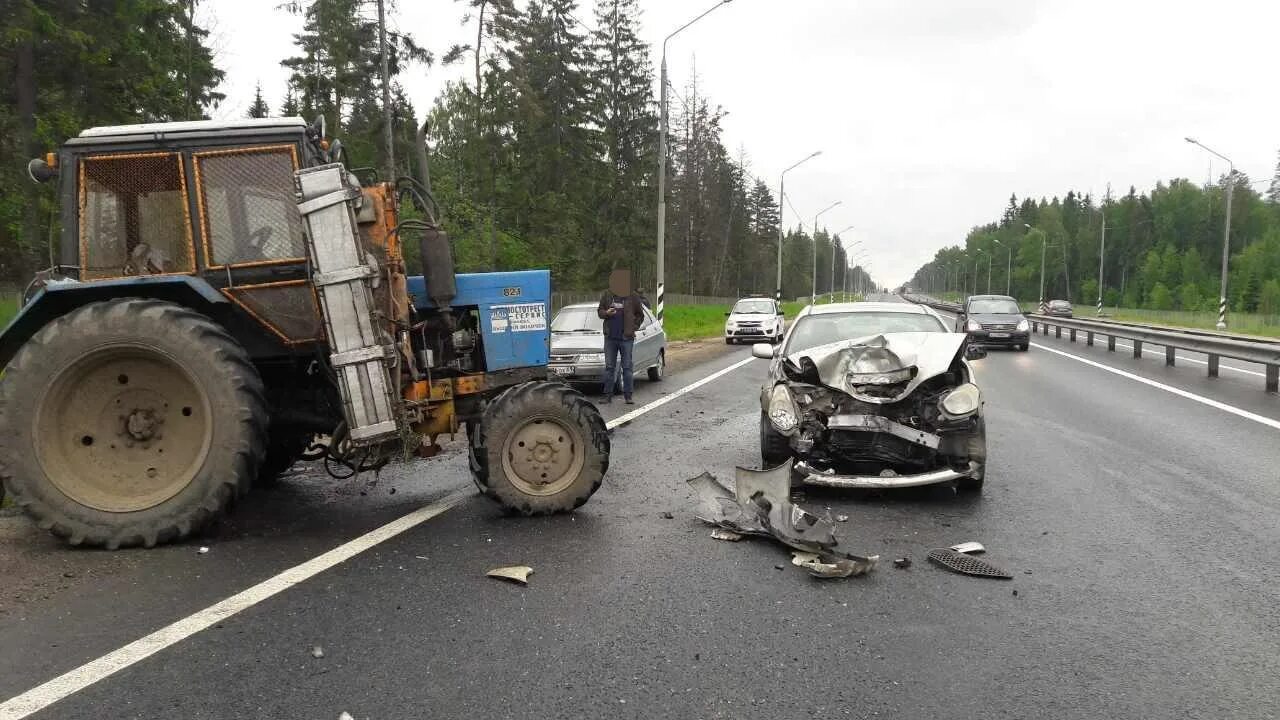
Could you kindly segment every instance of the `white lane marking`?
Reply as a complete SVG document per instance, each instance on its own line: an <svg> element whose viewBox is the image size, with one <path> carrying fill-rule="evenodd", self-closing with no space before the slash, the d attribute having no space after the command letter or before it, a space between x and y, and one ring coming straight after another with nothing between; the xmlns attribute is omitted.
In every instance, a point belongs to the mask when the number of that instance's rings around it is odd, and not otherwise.
<svg viewBox="0 0 1280 720"><path fill-rule="evenodd" d="M1038 343L1031 343L1036 348L1072 359L1111 373L1170 393L1276 429L1280 431L1280 421L1254 413L1193 393L1131 373L1076 355L1058 350Z"/></svg>
<svg viewBox="0 0 1280 720"><path fill-rule="evenodd" d="M152 633L8 700L0 704L0 720L22 720L73 694L149 657L351 558L379 544L395 537L451 509L474 494L470 490L451 494L436 502L413 511L374 530ZM607 423L607 428L612 428L635 419L750 362L755 358L749 357Z"/></svg>
<svg viewBox="0 0 1280 720"><path fill-rule="evenodd" d="M607 427L611 429L631 421L718 378L723 376L753 361L755 357L749 357L690 384L672 393L616 418L607 423Z"/></svg>
<svg viewBox="0 0 1280 720"><path fill-rule="evenodd" d="M0 720L20 720L46 707L143 660L150 656L294 586L418 525L450 509L474 494L470 490L452 494L390 522L374 530L152 633L0 704Z"/></svg>

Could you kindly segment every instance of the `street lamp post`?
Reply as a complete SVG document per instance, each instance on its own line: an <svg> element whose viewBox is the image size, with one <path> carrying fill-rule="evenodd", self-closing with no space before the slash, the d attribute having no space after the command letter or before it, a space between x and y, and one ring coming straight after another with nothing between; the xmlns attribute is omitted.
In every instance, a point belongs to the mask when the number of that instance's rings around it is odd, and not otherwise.
<svg viewBox="0 0 1280 720"><path fill-rule="evenodd" d="M1042 239L1042 246L1040 276L1040 284L1038 305L1038 309L1041 314L1045 314L1046 308L1044 298L1045 260L1045 256L1047 240L1047 235L1044 231L1024 223L1024 225L1029 231L1034 230L1039 233Z"/></svg>
<svg viewBox="0 0 1280 720"><path fill-rule="evenodd" d="M818 220L822 215L838 206L842 204L842 201L837 201L817 213L814 218L813 235L812 239L813 243L812 270L811 299L811 305L816 303L816 284L817 262L817 242Z"/></svg>
<svg viewBox="0 0 1280 720"><path fill-rule="evenodd" d="M975 253L974 267L972 279L972 290L971 294L976 294L978 271L978 263L981 256L985 251L978 249Z"/></svg>
<svg viewBox="0 0 1280 720"><path fill-rule="evenodd" d="M666 213L665 192L668 151L667 139L668 133L668 78L666 54L668 42L678 34L721 6L728 4L732 0L721 0L717 4L691 20L664 38L660 68L660 117L659 162L657 187L658 197L657 220L655 296L657 320L661 323L664 313L665 267L665 217Z"/></svg>
<svg viewBox="0 0 1280 720"><path fill-rule="evenodd" d="M784 215L785 189L785 175L792 170L811 159L819 155L823 152L819 150L814 152L782 171L780 176L779 195L778 199L779 207L776 286L775 299L778 303L782 301L782 264L785 223L783 219Z"/></svg>
<svg viewBox="0 0 1280 720"><path fill-rule="evenodd" d="M1234 186L1234 164L1230 159L1188 136L1185 140L1228 162L1229 169L1227 176L1228 181L1225 197L1225 216L1220 283L1219 319L1216 326L1218 330L1224 330L1228 327L1226 322L1228 271L1233 192Z"/></svg>
<svg viewBox="0 0 1280 720"><path fill-rule="evenodd" d="M835 291L835 285L834 281L836 261L836 239L840 233L853 229L852 224L832 234L832 253L830 273L830 279L829 288L833 294ZM857 241L854 242L856 246Z"/></svg>
<svg viewBox="0 0 1280 720"><path fill-rule="evenodd" d="M1107 227L1104 206L1100 240L1099 261L1098 295L1097 300L1097 316L1101 317L1103 313L1103 294L1104 272L1105 246L1106 233Z"/></svg>

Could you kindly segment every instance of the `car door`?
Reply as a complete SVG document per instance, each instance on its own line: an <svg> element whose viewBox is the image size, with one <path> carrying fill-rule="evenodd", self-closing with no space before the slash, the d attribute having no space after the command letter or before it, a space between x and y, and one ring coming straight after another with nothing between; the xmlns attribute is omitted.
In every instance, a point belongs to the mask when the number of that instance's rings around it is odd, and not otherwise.
<svg viewBox="0 0 1280 720"><path fill-rule="evenodd" d="M660 328L649 308L642 308L644 318L636 333L635 342L633 348L633 369L638 373L656 364L657 350L659 342Z"/></svg>

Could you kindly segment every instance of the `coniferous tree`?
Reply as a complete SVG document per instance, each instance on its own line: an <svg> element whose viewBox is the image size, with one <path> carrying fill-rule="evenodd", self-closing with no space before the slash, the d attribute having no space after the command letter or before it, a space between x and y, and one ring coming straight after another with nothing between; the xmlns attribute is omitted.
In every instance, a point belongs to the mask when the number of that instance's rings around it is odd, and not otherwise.
<svg viewBox="0 0 1280 720"><path fill-rule="evenodd" d="M269 107L263 97L260 83L255 88L255 96L246 116L249 118L265 118L269 116L270 112Z"/></svg>

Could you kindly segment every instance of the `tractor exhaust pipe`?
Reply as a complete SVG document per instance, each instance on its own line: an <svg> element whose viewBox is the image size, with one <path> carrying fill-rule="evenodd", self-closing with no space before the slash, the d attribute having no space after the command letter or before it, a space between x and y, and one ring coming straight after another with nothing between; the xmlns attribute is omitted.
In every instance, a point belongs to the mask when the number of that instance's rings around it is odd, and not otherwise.
<svg viewBox="0 0 1280 720"><path fill-rule="evenodd" d="M456 270L450 238L438 225L438 219L431 216L430 225L420 233L420 254L422 262L422 272L428 296L436 306L442 309L448 308L457 293L456 284ZM416 146L418 161L419 179L428 203L435 204L432 198L426 138L429 126L425 121L416 134Z"/></svg>

